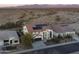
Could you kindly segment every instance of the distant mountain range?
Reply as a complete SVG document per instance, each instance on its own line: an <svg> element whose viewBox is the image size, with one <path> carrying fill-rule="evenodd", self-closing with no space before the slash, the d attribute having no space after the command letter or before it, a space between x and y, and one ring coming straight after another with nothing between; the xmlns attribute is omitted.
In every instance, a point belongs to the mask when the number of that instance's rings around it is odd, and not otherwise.
<svg viewBox="0 0 79 59"><path fill-rule="evenodd" d="M52 5L54 4L49 5L51 4L35 4L31 5L20 5L16 6L4 7L0 7L1 8L79 8L79 5L77 4L71 4L67 5L61 4Z"/></svg>
<svg viewBox="0 0 79 59"><path fill-rule="evenodd" d="M68 5L64 5L60 4L54 5L42 4L43 5L35 4L33 5L29 5L17 6L13 8L79 8L79 5L74 4Z"/></svg>

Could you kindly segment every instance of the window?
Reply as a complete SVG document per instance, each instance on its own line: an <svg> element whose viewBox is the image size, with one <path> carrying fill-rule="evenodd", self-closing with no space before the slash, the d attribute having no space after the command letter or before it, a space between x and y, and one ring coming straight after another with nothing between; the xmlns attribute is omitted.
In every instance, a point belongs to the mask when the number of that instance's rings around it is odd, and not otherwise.
<svg viewBox="0 0 79 59"><path fill-rule="evenodd" d="M9 40L4 40L4 42L9 42Z"/></svg>
<svg viewBox="0 0 79 59"><path fill-rule="evenodd" d="M12 40L10 40L10 44L12 44Z"/></svg>
<svg viewBox="0 0 79 59"><path fill-rule="evenodd" d="M17 40L13 41L16 43L19 41Z"/></svg>
<svg viewBox="0 0 79 59"><path fill-rule="evenodd" d="M50 38L52 38L52 32L50 32Z"/></svg>
<svg viewBox="0 0 79 59"><path fill-rule="evenodd" d="M4 45L9 45L9 40L4 40Z"/></svg>

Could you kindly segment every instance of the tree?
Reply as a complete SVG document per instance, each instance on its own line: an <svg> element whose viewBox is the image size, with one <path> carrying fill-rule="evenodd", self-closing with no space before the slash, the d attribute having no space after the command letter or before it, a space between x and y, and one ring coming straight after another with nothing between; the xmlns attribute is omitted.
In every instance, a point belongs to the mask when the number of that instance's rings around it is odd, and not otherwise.
<svg viewBox="0 0 79 59"><path fill-rule="evenodd" d="M32 47L32 37L31 33L26 33L26 35L23 35L21 38L21 42L23 46L28 48Z"/></svg>
<svg viewBox="0 0 79 59"><path fill-rule="evenodd" d="M55 35L52 39L51 37L52 42L57 43L61 42L59 41L61 40L57 37Z"/></svg>
<svg viewBox="0 0 79 59"><path fill-rule="evenodd" d="M71 39L72 37L72 36L68 34L63 37L66 38Z"/></svg>
<svg viewBox="0 0 79 59"><path fill-rule="evenodd" d="M58 36L54 36L51 40L52 40L52 42L56 43L60 43L60 41L64 39L60 34Z"/></svg>
<svg viewBox="0 0 79 59"><path fill-rule="evenodd" d="M52 41L55 43L59 43L60 41L61 40L57 38L53 38Z"/></svg>
<svg viewBox="0 0 79 59"><path fill-rule="evenodd" d="M16 28L16 24L13 22L8 22L0 26L0 29L7 29Z"/></svg>
<svg viewBox="0 0 79 59"><path fill-rule="evenodd" d="M63 37L59 34L57 38L59 39L63 39Z"/></svg>
<svg viewBox="0 0 79 59"><path fill-rule="evenodd" d="M22 26L25 21L26 20L20 20L16 22L16 26Z"/></svg>

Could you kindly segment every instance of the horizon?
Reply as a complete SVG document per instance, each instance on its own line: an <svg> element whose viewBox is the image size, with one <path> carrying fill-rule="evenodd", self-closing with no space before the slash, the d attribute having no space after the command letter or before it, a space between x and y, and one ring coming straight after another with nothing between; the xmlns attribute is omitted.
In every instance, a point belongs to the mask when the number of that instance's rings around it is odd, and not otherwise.
<svg viewBox="0 0 79 59"><path fill-rule="evenodd" d="M58 4L63 5L70 5L74 4L75 5L79 5L79 1L77 0L78 1L74 0L60 0L62 1L58 0L44 0L46 1L42 0L0 0L0 7L13 7L26 5L36 5L34 4L41 5L45 4L50 5L60 5Z"/></svg>
<svg viewBox="0 0 79 59"><path fill-rule="evenodd" d="M31 5L79 5L79 4L0 4L0 7L15 7L20 6Z"/></svg>

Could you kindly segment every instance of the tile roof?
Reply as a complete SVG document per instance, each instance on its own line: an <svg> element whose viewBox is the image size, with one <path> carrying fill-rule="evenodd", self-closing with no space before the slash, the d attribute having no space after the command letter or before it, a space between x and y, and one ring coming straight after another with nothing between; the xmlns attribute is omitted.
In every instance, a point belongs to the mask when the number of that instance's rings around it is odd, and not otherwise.
<svg viewBox="0 0 79 59"><path fill-rule="evenodd" d="M47 29L49 29L49 27L47 26L43 26L42 29L33 29L34 23L33 25L31 24L27 24L26 26L29 32L39 32L43 31Z"/></svg>
<svg viewBox="0 0 79 59"><path fill-rule="evenodd" d="M52 27L53 31L60 33L67 32L71 32L75 31L71 28L67 26L55 25L53 26Z"/></svg>

